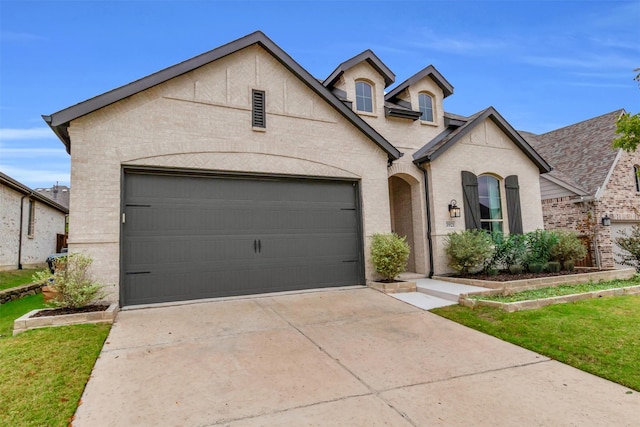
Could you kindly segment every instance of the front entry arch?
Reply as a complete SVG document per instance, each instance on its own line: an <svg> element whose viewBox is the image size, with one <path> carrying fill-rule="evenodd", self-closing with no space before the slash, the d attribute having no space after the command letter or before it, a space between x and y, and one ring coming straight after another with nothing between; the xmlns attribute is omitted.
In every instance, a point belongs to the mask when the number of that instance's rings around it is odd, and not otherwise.
<svg viewBox="0 0 640 427"><path fill-rule="evenodd" d="M411 250L407 264L406 271L411 272L417 272L416 265L416 245L414 229L414 210L411 184L398 175L389 177L390 210L392 231L401 236L406 236L406 240L409 245Z"/></svg>

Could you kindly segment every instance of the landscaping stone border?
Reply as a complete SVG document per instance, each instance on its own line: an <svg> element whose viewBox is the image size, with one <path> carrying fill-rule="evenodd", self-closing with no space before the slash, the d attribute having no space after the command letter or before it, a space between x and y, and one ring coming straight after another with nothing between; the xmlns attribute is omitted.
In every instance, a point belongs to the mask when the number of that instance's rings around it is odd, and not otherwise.
<svg viewBox="0 0 640 427"><path fill-rule="evenodd" d="M585 283L591 281L597 282L604 281L629 279L635 276L636 272L635 268L628 268L624 269L599 271L557 276L518 280L503 282L444 276L434 276L433 279L468 285L502 290L507 288L522 290L534 289L544 287L562 284L572 284Z"/></svg>
<svg viewBox="0 0 640 427"><path fill-rule="evenodd" d="M3 290L0 291L0 304L3 304L7 302L22 298L23 297L37 294L42 292L43 283L32 283L24 285Z"/></svg>
<svg viewBox="0 0 640 427"><path fill-rule="evenodd" d="M368 285L370 287L384 293L397 293L412 292L416 292L417 288L416 282L410 281L400 281L398 282L387 283L381 282L369 282Z"/></svg>
<svg viewBox="0 0 640 427"><path fill-rule="evenodd" d="M504 290L495 290L476 292L460 295L459 304L467 307L486 306L498 308L507 312L513 312L538 308L550 305L566 303L582 300L610 296L635 295L640 294L640 285L627 287L610 289L547 298L506 303L494 301L480 300L469 298L475 296L489 296L502 294Z"/></svg>
<svg viewBox="0 0 640 427"><path fill-rule="evenodd" d="M40 311L50 310L52 309L41 309L33 310L17 319L14 322L13 335L32 329L56 326L60 326L91 323L113 323L119 310L117 303L113 303L105 311L101 311L43 317L31 318L32 315Z"/></svg>

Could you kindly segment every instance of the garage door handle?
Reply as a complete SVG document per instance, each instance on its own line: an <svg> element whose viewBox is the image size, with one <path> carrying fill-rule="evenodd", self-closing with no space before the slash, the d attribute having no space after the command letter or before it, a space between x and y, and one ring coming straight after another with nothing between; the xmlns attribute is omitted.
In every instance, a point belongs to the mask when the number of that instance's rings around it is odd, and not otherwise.
<svg viewBox="0 0 640 427"><path fill-rule="evenodd" d="M254 253L257 253L257 240L254 239Z"/></svg>
<svg viewBox="0 0 640 427"><path fill-rule="evenodd" d="M261 253L261 240L258 240L258 252Z"/></svg>

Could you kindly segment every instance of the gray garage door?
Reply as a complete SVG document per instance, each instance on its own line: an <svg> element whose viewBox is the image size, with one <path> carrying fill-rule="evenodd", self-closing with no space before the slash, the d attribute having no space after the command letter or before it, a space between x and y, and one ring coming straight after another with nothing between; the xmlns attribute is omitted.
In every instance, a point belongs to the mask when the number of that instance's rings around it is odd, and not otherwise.
<svg viewBox="0 0 640 427"><path fill-rule="evenodd" d="M360 284L364 283L358 199L358 184L354 182L301 179L207 176L186 176L125 172L121 305L130 305L257 293Z"/></svg>

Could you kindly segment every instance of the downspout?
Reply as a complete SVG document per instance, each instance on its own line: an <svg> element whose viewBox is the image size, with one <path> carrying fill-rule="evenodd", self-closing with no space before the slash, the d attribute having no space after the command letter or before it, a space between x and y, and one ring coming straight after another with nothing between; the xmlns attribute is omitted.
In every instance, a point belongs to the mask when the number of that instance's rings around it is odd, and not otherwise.
<svg viewBox="0 0 640 427"><path fill-rule="evenodd" d="M427 227L426 234L429 256L429 271L428 278L432 278L434 275L434 268L433 249L432 234L431 219L430 204L428 178L427 170L420 164L415 164L423 171L425 190L425 197L426 217Z"/></svg>
<svg viewBox="0 0 640 427"><path fill-rule="evenodd" d="M23 224L23 210L24 205L23 201L29 195L25 195L21 197L20 209L20 213L19 234L18 259L18 270L22 270L21 256L22 250L22 246Z"/></svg>

